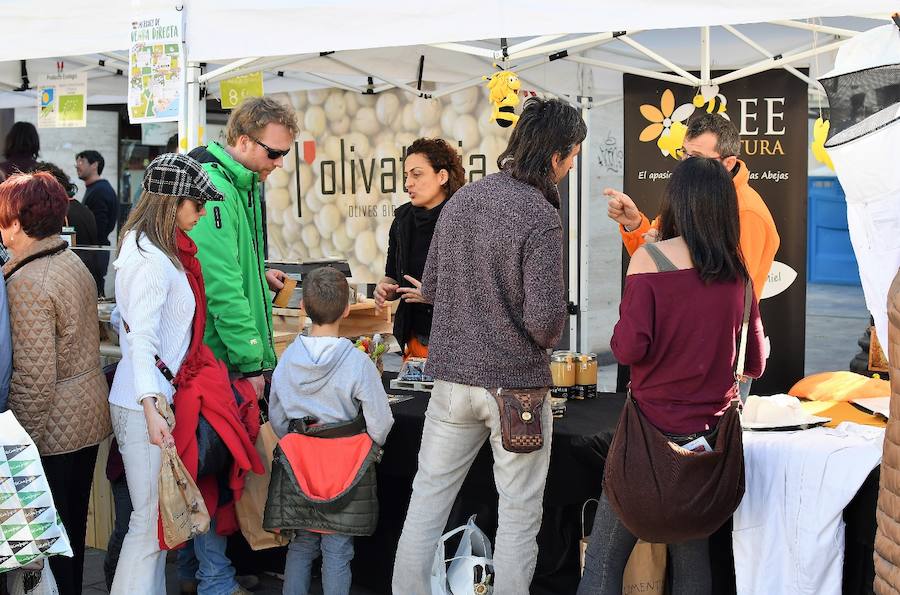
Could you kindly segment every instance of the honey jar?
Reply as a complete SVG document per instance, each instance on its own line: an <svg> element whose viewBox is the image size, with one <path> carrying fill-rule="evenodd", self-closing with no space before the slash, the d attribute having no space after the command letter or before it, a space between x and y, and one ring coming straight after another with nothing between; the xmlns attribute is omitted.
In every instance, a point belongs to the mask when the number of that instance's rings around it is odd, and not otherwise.
<svg viewBox="0 0 900 595"><path fill-rule="evenodd" d="M576 376L575 353L566 351L557 351L552 354L550 360L550 368L553 385L551 392L551 396L558 397L569 398L576 384Z"/></svg>
<svg viewBox="0 0 900 595"><path fill-rule="evenodd" d="M597 381L598 365L596 353L585 353L583 354L576 354L575 368L576 378L574 390L575 398L586 399L592 399L596 397L597 387Z"/></svg>

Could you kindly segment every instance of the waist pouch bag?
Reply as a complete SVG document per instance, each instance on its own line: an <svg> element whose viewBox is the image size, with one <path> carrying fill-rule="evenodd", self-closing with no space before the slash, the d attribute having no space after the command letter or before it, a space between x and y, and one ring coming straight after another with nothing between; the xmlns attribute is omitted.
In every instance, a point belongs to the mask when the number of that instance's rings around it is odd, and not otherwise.
<svg viewBox="0 0 900 595"><path fill-rule="evenodd" d="M499 411L502 445L505 450L515 453L527 453L539 450L544 446L544 440L541 415L543 407L549 388L526 388L518 389L498 388L490 391L497 402Z"/></svg>

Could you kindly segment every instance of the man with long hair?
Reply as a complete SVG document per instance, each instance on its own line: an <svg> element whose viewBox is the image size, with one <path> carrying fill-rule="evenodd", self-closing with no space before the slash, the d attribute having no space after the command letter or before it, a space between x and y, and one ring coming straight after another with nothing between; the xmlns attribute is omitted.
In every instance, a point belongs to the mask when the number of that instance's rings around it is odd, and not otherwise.
<svg viewBox="0 0 900 595"><path fill-rule="evenodd" d="M543 447L528 453L509 452L502 445L499 409L490 388L548 388L551 383L547 350L557 346L566 318L561 225L557 184L568 174L586 136L586 125L575 108L559 100L529 99L506 148L497 161L501 171L459 189L445 207L433 237L421 285L422 299L434 305L427 371L437 379L428 406L411 501L397 551L393 576L393 593L431 593L429 575L436 546L466 474L483 443L489 439L494 458L494 475L499 497L499 520L494 559L494 595L527 594L537 560L536 536L541 523L543 495L550 458L552 424L549 399L545 399L540 412L544 438Z"/></svg>

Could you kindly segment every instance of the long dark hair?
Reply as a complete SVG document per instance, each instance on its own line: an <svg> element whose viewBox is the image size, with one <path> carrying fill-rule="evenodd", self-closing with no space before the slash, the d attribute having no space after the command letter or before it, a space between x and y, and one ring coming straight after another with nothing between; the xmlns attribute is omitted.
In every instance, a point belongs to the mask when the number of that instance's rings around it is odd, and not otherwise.
<svg viewBox="0 0 900 595"><path fill-rule="evenodd" d="M448 180L443 186L448 200L461 187L465 184L465 173L459 155L445 140L438 138L418 138L407 148L406 155L419 154L424 155L436 173L443 169L448 172Z"/></svg>
<svg viewBox="0 0 900 595"><path fill-rule="evenodd" d="M527 101L511 135L507 148L498 158L498 168L509 172L512 177L538 188L552 205L559 208L559 195L554 176L551 158L556 153L562 158L568 157L577 145L583 142L587 133L587 127L579 112L572 106L558 99L531 98Z"/></svg>
<svg viewBox="0 0 900 595"><path fill-rule="evenodd" d="M677 164L667 185L660 210L660 240L681 236L687 244L693 263L701 278L706 282L718 281L727 282L737 279L746 280L748 275L740 250L740 233L737 197L732 178L719 161L711 158L694 157Z"/></svg>
<svg viewBox="0 0 900 595"><path fill-rule="evenodd" d="M39 135L34 125L29 122L20 121L13 124L7 135L5 145L4 154L7 158L22 155L37 158L40 151L40 144Z"/></svg>

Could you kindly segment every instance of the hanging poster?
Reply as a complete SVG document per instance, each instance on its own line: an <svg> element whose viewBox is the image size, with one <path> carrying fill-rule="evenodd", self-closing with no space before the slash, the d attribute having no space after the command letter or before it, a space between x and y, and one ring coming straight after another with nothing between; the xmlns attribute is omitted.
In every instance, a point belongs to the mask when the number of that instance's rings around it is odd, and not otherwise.
<svg viewBox="0 0 900 595"><path fill-rule="evenodd" d="M132 25L129 54L128 110L131 123L178 121L181 95L184 82L184 62L182 38L182 13L174 12L170 14L134 21Z"/></svg>
<svg viewBox="0 0 900 595"><path fill-rule="evenodd" d="M221 103L222 109L232 109L236 107L245 99L249 97L259 97L264 96L262 72L255 72L249 74L233 77L220 82Z"/></svg>
<svg viewBox="0 0 900 595"><path fill-rule="evenodd" d="M749 185L760 194L772 215L780 237L780 245L762 295L760 310L770 351L765 374L751 386L753 394L785 392L804 375L806 285L807 139L807 84L787 71L776 69L726 83L717 89L706 87L696 89L632 75L624 75L624 192L632 197L640 210L652 219L657 214L665 185L680 157L683 137L691 115L702 110L725 114L738 129L741 140L741 158L749 172Z"/></svg>
<svg viewBox="0 0 900 595"><path fill-rule="evenodd" d="M80 73L39 75L38 80L38 108L37 127L42 128L70 128L86 126L86 111L87 77L85 71Z"/></svg>

